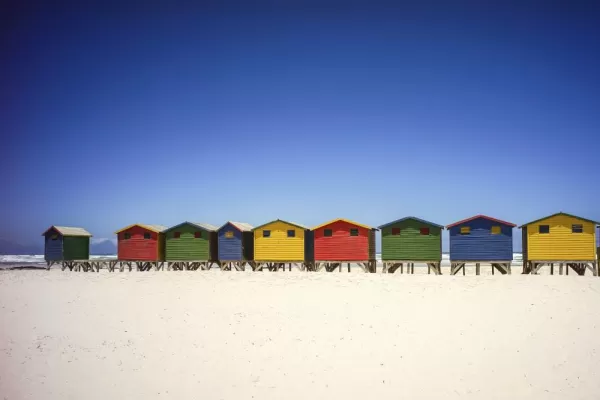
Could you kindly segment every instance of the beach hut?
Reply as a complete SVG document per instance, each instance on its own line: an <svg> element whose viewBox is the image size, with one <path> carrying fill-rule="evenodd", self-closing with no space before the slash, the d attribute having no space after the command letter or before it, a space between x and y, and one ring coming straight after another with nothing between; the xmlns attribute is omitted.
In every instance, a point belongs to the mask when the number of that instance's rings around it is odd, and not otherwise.
<svg viewBox="0 0 600 400"><path fill-rule="evenodd" d="M597 251L596 236L596 226L599 222L569 214L561 212L523 224L520 228L522 229L524 272L536 274L542 266L549 265L553 275L555 263L559 265L559 274L563 274L563 266L566 266L565 274L570 268L579 274L583 275L586 269L590 269L594 275L597 275L597 266L596 255Z"/></svg>
<svg viewBox="0 0 600 400"><path fill-rule="evenodd" d="M270 270L276 270L280 268L285 268L285 264L288 263L290 268L292 264L297 265L300 269L304 269L307 249L305 247L305 238L307 235L308 228L302 225L278 219L254 228L254 260L252 265L254 270L261 270L265 266Z"/></svg>
<svg viewBox="0 0 600 400"><path fill-rule="evenodd" d="M167 228L161 225L133 224L114 232L118 235L118 260L124 264L128 265L130 270L132 261L136 264L138 270L148 270L154 265L157 269L162 265L165 258L165 245L164 232Z"/></svg>
<svg viewBox="0 0 600 400"><path fill-rule="evenodd" d="M228 221L217 230L218 242L218 258L222 270L231 270L232 267L238 270L244 270L246 263L253 260L254 256L253 252L254 248L254 235L252 231L253 226L249 224L241 222Z"/></svg>
<svg viewBox="0 0 600 400"><path fill-rule="evenodd" d="M218 260L217 247L218 243L217 238L217 227L207 223L191 222L186 221L172 227L168 228L163 232L165 237L165 260L169 262L169 268L177 270L186 270L209 269L212 264Z"/></svg>
<svg viewBox="0 0 600 400"><path fill-rule="evenodd" d="M90 237L93 237L89 232L82 228L77 227L51 226L42 234L45 238L45 243L44 258L48 264L59 261L82 260L88 260L90 252Z"/></svg>
<svg viewBox="0 0 600 400"><path fill-rule="evenodd" d="M349 220L338 218L314 227L311 229L314 243L313 258L314 256L314 269L318 271L324 267L327 271L332 271L339 266L341 272L342 262L347 262L350 269L350 263L356 263L362 267L366 272L375 272L376 261L375 256L375 233L378 229Z"/></svg>
<svg viewBox="0 0 600 400"><path fill-rule="evenodd" d="M451 275L456 274L461 268L464 275L466 263L476 263L476 274L480 275L480 263L490 263L492 267L492 274L497 268L502 274L511 273L511 264L513 256L513 229L515 224L483 215L478 215L446 226L450 234L450 247Z"/></svg>
<svg viewBox="0 0 600 400"><path fill-rule="evenodd" d="M382 251L383 273L388 272L392 273L400 268L403 273L405 263L407 267L407 273L414 272L414 262L427 263L429 270L433 270L435 274L441 274L442 246L442 236L443 226L415 217L405 217L379 226L382 237Z"/></svg>

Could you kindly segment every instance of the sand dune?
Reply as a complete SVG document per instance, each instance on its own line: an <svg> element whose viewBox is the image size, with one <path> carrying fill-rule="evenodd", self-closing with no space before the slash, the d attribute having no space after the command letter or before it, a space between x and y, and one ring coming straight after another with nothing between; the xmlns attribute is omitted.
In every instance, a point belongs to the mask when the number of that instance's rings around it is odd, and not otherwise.
<svg viewBox="0 0 600 400"><path fill-rule="evenodd" d="M600 399L598 336L600 329L600 279L589 276L445 276L282 272L222 272L218 270L189 272L76 273L55 271L0 271L0 399L199 399L402 399Z"/></svg>

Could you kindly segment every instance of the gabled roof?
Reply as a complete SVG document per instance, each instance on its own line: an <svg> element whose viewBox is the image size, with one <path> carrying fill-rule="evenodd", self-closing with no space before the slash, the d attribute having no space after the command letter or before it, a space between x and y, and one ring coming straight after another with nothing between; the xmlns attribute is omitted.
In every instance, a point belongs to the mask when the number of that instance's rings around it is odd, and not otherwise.
<svg viewBox="0 0 600 400"><path fill-rule="evenodd" d="M515 224L505 221L493 218L488 216L482 215L477 215L470 218L462 220L446 226L446 229L449 229L458 225L459 225L478 219L484 219L495 222L512 227L516 227L516 224Z"/></svg>
<svg viewBox="0 0 600 400"><path fill-rule="evenodd" d="M378 227L380 229L384 228L391 225L408 220L414 220L422 223L428 225L434 226L439 228L444 229L443 225L436 224L413 216L407 216L409 217L402 218L385 224Z"/></svg>
<svg viewBox="0 0 600 400"><path fill-rule="evenodd" d="M209 232L216 232L217 228L217 227L211 224L206 223L202 223L186 221L171 227L164 230L165 232L170 231L177 228L187 224L187 225L191 225L200 229L202 229Z"/></svg>
<svg viewBox="0 0 600 400"><path fill-rule="evenodd" d="M354 221L346 219L341 218L337 218L324 223L309 229L314 230L315 230L339 221L345 222L349 224L357 226L368 229L377 229L370 226L358 223Z"/></svg>
<svg viewBox="0 0 600 400"><path fill-rule="evenodd" d="M127 226L115 232L115 234L117 234L121 232L131 228L135 226L141 227L141 228L152 231L157 233L161 233L167 229L167 227L162 225L152 225L136 223Z"/></svg>
<svg viewBox="0 0 600 400"><path fill-rule="evenodd" d="M92 236L89 232L82 228L76 227L54 226L52 226L46 230L42 235L42 236L46 235L49 231L53 229L55 230L63 236L73 236L92 237Z"/></svg>
<svg viewBox="0 0 600 400"><path fill-rule="evenodd" d="M220 230L227 225L230 224L239 230L239 231L244 232L252 231L254 227L248 223L231 221L227 221L227 222L217 229Z"/></svg>
<svg viewBox="0 0 600 400"><path fill-rule="evenodd" d="M554 214L532 221L524 224L519 227L520 228L551 218L557 216L561 215L571 217L577 219L595 224L599 224L600 222L584 218L570 214L562 212L559 212Z"/></svg>
<svg viewBox="0 0 600 400"><path fill-rule="evenodd" d="M277 222L281 222L287 224L292 225L305 230L308 230L309 228L303 225L296 223L283 220L279 219L277 219L266 223L253 228L252 230L254 231L267 225Z"/></svg>

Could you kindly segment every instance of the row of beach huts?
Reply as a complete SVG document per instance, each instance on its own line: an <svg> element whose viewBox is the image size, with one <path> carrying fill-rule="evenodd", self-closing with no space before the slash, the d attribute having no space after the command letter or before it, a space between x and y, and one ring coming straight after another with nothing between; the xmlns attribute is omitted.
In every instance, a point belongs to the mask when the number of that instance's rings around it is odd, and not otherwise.
<svg viewBox="0 0 600 400"><path fill-rule="evenodd" d="M445 226L414 217L406 217L375 227L345 219L336 219L311 228L296 223L278 219L255 227L245 223L229 221L220 227L205 223L185 222L171 227L143 224L132 224L117 231L118 251L117 258L108 268L113 270L118 262L121 269L135 265L138 270L161 269L166 264L168 269L208 269L215 264L226 270L235 269L242 270L248 265L254 270L276 270L293 264L307 270L333 270L347 263L357 264L367 272L376 272L375 234L381 232L381 258L384 273L414 267L414 263L426 263L431 271L441 275L442 245L442 231L447 228L450 238L451 275L464 270L467 263L475 263L479 274L480 264L484 263L503 274L510 274L513 255L513 223L483 215L477 215ZM598 276L597 228L600 222L561 212L520 225L523 244L523 273L536 273L543 265L570 269L582 275L588 270ZM60 263L71 269L79 264L85 268L100 269L99 265L94 266L89 259L90 233L83 228L52 226L45 231L45 259L49 265Z"/></svg>

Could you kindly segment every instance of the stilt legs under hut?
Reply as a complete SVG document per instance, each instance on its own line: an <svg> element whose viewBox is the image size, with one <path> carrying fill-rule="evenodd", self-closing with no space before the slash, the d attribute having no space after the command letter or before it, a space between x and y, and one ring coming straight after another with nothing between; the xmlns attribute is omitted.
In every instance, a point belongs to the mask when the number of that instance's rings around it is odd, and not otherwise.
<svg viewBox="0 0 600 400"><path fill-rule="evenodd" d="M457 275L462 269L462 274L466 276L466 266L469 262L475 264L475 269L476 275L481 275L481 264L487 264L491 265L493 275L497 271L503 275L509 275L512 273L511 268L511 261L501 260L503 261L495 261L481 260L479 261L451 261L451 275Z"/></svg>
<svg viewBox="0 0 600 400"><path fill-rule="evenodd" d="M115 266L119 261L112 259L96 259L92 260L71 260L53 261L47 263L48 267L47 269L50 269L52 265L61 264L61 270L63 271L67 269L70 271L85 272L98 272L102 269L106 269L110 272L114 271Z"/></svg>
<svg viewBox="0 0 600 400"><path fill-rule="evenodd" d="M312 270L316 272L324 270L327 272L332 272L336 270L336 269L340 272L342 272L343 264L346 263L347 265L347 271L351 273L351 264L357 265L361 268L363 272L368 273L372 273L376 272L376 260L347 260L341 261L323 260L319 260L314 262L314 266Z"/></svg>
<svg viewBox="0 0 600 400"><path fill-rule="evenodd" d="M221 261L219 262L221 270L226 271L230 271L234 270L239 271L245 271L245 266L250 264L249 263L248 261Z"/></svg>
<svg viewBox="0 0 600 400"><path fill-rule="evenodd" d="M262 271L266 270L276 272L280 270L286 271L286 265L291 272L293 266L301 271L305 271L310 264L303 261L294 260L286 261L255 261L248 262L253 271Z"/></svg>
<svg viewBox="0 0 600 400"><path fill-rule="evenodd" d="M404 265L406 265L406 274L414 274L414 267L415 263L426 264L428 269L428 275L432 272L436 275L442 275L441 266L441 260L433 260L435 261L427 260L387 260L383 262L383 273L395 273L399 269L401 274L405 273L404 272Z"/></svg>
<svg viewBox="0 0 600 400"><path fill-rule="evenodd" d="M194 261L188 260L190 261L171 261L165 262L167 270L180 271L189 271L206 270L210 270L215 263L219 264L214 261L202 260Z"/></svg>
<svg viewBox="0 0 600 400"><path fill-rule="evenodd" d="M547 260L528 260L526 263L528 268L524 268L524 273L527 274L537 275L542 268L549 265L550 275L554 275L554 265L556 262L559 266L559 275L568 274L570 269L582 277L589 270L593 276L598 276L598 264L597 260L556 260L549 261Z"/></svg>

